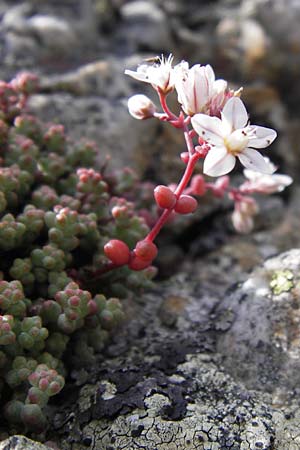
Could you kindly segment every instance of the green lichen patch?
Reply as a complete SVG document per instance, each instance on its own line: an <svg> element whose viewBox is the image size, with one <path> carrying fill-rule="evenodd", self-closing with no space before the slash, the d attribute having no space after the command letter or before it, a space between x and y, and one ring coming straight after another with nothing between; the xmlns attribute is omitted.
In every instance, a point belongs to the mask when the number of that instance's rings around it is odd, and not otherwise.
<svg viewBox="0 0 300 450"><path fill-rule="evenodd" d="M274 295L279 295L284 292L289 292L294 286L294 277L293 273L289 270L277 270L273 273L272 278L270 283L270 287Z"/></svg>

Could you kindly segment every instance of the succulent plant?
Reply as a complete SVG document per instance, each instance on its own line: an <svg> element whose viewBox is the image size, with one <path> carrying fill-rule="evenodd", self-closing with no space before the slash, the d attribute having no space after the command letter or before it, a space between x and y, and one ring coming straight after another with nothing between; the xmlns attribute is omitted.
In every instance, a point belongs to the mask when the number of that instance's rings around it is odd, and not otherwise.
<svg viewBox="0 0 300 450"><path fill-rule="evenodd" d="M104 251L105 244L112 239L131 247L148 233L146 221L140 212L142 201L137 208L131 199L138 198L139 185L135 174L129 169L108 172L107 166L100 163L100 151L95 143L87 141L73 143L67 136L62 125L44 123L27 112L26 105L27 99L38 87L38 78L26 72L8 83L0 81L0 253L0 391L1 407L8 422L29 430L43 430L47 424L47 402L62 390L70 365L94 362L96 353L102 350L109 336L124 317L119 297L127 295L135 287L146 285L153 274L153 268L131 275L128 266L110 272L106 270L110 263ZM68 349L72 360L64 358ZM1 396L6 388L5 396Z"/></svg>

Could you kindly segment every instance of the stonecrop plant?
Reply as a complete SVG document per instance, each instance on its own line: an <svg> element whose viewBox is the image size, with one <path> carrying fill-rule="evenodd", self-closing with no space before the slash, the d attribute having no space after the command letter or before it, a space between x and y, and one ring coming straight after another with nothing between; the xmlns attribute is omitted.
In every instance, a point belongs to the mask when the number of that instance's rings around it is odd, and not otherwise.
<svg viewBox="0 0 300 450"><path fill-rule="evenodd" d="M148 193L131 170L110 171L107 162L95 143L85 140L74 142L67 136L63 126L55 123L45 123L29 113L26 107L28 98L38 87L38 79L30 74L21 74L9 83L0 81L0 331L0 409L2 429L24 432L32 430L40 432L46 428L50 399L61 391L72 368L96 365L96 354L104 349L110 334L114 333L124 315L119 298L130 295L133 290L145 287L154 273L153 268L137 273L124 266L112 272L106 271L107 259L102 248L112 238L119 239L131 247L145 236L149 229L141 212L142 206L137 193Z"/></svg>
<svg viewBox="0 0 300 450"><path fill-rule="evenodd" d="M289 176L276 174L276 167L256 149L268 147L276 137L276 132L268 128L250 124L246 109L241 99L241 90L232 91L225 80L216 80L212 67L197 65L190 67L185 61L173 66L173 59L171 55L140 66L136 71L126 70L126 74L137 80L151 84L158 95L161 111L143 94L135 95L128 100L129 113L135 118L142 120L151 118L169 123L185 136L186 148L180 155L185 168L178 185L159 185L153 189L159 215L154 218L147 209L152 201L153 190L148 183L141 183L129 168L111 171L96 144L88 141L73 142L66 134L63 125L44 122L28 113L27 100L38 87L38 79L30 74L21 74L10 82L0 81L0 375L0 408L5 425L12 425L14 430L45 430L50 399L61 391L65 383L65 378L73 367L91 366L124 316L120 299L133 291L147 286L155 273L152 263L158 252L155 239L170 217L192 213L197 209L199 198L209 191L218 198L228 197L234 202L233 226L240 232L250 232L258 206L252 194L269 194L281 191L293 181ZM232 185L229 175L238 160L244 167L245 181L238 187ZM177 92L179 115L170 110L167 101L172 92ZM197 165L201 173L194 174Z"/></svg>
<svg viewBox="0 0 300 450"><path fill-rule="evenodd" d="M112 240L105 245L105 252L111 263L110 268L127 265L134 270L139 270L149 266L158 253L154 241L163 226L172 214L191 214L198 208L198 199L210 190L215 197L222 198L226 195L235 203L232 218L233 226L238 232L247 233L253 229L255 215L258 211L258 206L252 194L268 194L280 192L293 182L290 176L275 173L277 168L257 150L265 148L272 144L277 135L276 130L256 125L250 124L246 107L241 99L242 89L235 91L230 89L227 82L222 79L216 80L214 72L210 65L203 66L199 64L190 67L185 61L173 66L173 58L171 54L168 58L162 56L139 66L136 71L126 70L125 73L136 80L150 84L158 95L162 111L159 111L151 99L142 94L133 95L128 101L128 108L131 115L138 120L155 119L168 123L184 134L186 148L180 155L185 167L181 180L174 186L159 185L154 190L154 198L162 213L145 238L138 242L132 251L123 241ZM238 187L232 186L229 174L234 168L238 160L245 167L244 174L246 180ZM180 113L176 114L168 108L167 97L175 91L177 95ZM196 164L203 173L193 175ZM211 181L209 177L214 177L216 181Z"/></svg>

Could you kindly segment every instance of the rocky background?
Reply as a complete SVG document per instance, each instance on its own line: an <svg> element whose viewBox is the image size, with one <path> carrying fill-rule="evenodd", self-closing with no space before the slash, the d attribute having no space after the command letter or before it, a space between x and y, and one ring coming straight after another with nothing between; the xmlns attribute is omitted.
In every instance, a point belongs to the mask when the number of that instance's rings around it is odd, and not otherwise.
<svg viewBox="0 0 300 450"><path fill-rule="evenodd" d="M29 69L41 76L41 90L32 100L29 108L44 118L64 124L73 137L87 136L101 143L103 155L110 154L113 166L133 166L144 179L165 183L174 181L182 169L179 159L181 141L175 130L154 121L136 122L127 114L127 97L138 92L154 96L150 89L123 75L124 68L134 68L143 58L171 52L177 61L185 59L192 63L212 64L218 76L229 80L233 87L244 86L244 97L254 122L278 129L279 137L269 151L273 161L280 165L280 170L294 177L295 183L284 196L263 199L255 231L251 236L236 236L229 223L230 212L227 206L206 204L186 226L168 230L161 239L160 280L152 290L126 303L128 321L100 359L98 367L74 372L67 388L53 401L51 429L40 438L59 450L102 449L186 450L255 449L296 450L300 448L300 249L299 169L300 165L300 0L135 0L32 0L24 1L0 0L0 78L8 80L20 70ZM14 436L0 443L0 449L43 448L24 439Z"/></svg>

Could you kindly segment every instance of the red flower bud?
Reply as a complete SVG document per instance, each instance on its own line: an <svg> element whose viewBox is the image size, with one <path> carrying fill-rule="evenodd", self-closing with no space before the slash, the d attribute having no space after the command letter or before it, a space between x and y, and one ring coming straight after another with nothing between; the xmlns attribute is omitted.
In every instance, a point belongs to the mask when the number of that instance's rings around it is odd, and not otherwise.
<svg viewBox="0 0 300 450"><path fill-rule="evenodd" d="M186 214L193 213L196 209L198 205L196 199L188 195L181 195L181 196L178 200L175 207L175 211L180 214Z"/></svg>
<svg viewBox="0 0 300 450"><path fill-rule="evenodd" d="M173 191L168 187L163 185L158 185L154 190L154 195L156 202L158 206L165 209L169 209L173 208L176 202L176 197Z"/></svg>
<svg viewBox="0 0 300 450"><path fill-rule="evenodd" d="M111 239L104 247L104 252L107 257L115 264L119 266L127 264L129 260L130 256L130 251L126 243L120 240L115 239Z"/></svg>
<svg viewBox="0 0 300 450"><path fill-rule="evenodd" d="M143 270L144 269L148 267L151 263L151 261L142 259L135 255L134 255L130 261L128 265L130 269L137 271Z"/></svg>
<svg viewBox="0 0 300 450"><path fill-rule="evenodd" d="M199 174L198 174L194 176L191 181L191 188L194 195L196 195L203 196L206 192L206 184L203 176Z"/></svg>
<svg viewBox="0 0 300 450"><path fill-rule="evenodd" d="M134 251L137 257L145 261L151 262L157 255L157 251L158 253L157 247L153 242L145 240L142 240L137 243Z"/></svg>

